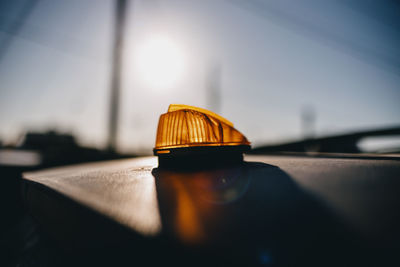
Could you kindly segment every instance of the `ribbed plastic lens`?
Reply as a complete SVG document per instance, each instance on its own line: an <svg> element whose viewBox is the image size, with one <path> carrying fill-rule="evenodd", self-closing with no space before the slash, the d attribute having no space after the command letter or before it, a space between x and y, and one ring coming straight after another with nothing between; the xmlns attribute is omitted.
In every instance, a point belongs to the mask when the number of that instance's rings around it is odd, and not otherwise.
<svg viewBox="0 0 400 267"><path fill-rule="evenodd" d="M204 109L183 105L170 105L168 112L160 116L157 133L156 145L154 150L155 154L168 154L173 149L196 147L241 146L249 146L250 144L246 137L234 128L232 123L220 116L214 113Z"/></svg>

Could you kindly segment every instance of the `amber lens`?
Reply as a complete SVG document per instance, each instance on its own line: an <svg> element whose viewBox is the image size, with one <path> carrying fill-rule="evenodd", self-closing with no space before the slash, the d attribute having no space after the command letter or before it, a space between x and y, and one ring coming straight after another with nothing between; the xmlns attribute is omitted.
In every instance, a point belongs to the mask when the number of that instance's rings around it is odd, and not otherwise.
<svg viewBox="0 0 400 267"><path fill-rule="evenodd" d="M195 147L209 147L232 146L249 146L250 144L246 137L234 128L232 123L218 115L209 111L199 108L181 105L171 105L168 112L161 115L159 121L156 141L156 145L154 150L155 154L168 154L171 149Z"/></svg>

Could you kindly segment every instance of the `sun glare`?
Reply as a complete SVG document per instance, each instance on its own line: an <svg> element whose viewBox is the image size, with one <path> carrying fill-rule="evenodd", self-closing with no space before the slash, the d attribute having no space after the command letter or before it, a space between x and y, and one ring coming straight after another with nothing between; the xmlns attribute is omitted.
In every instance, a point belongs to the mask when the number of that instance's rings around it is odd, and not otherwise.
<svg viewBox="0 0 400 267"><path fill-rule="evenodd" d="M182 77L184 61L181 49L170 38L158 36L157 37L153 37L147 40L139 47L137 55L137 65L140 77L148 85L155 88L167 88L176 85L177 81Z"/></svg>

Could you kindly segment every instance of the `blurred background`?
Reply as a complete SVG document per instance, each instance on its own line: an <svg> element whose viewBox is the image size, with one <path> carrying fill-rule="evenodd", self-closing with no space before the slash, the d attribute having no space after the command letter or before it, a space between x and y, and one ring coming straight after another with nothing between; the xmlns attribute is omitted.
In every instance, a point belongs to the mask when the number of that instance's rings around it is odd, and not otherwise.
<svg viewBox="0 0 400 267"><path fill-rule="evenodd" d="M0 1L0 144L7 147L23 143L28 132L35 141L41 136L74 136L66 143L102 150L108 148L124 154L146 155L152 153L159 115L166 112L170 103L193 105L209 109L234 122L236 128L245 134L255 147L265 145L340 134L398 126L400 122L400 5L398 1L341 0L337 1L304 0L300 1L224 0L187 1L179 0L133 0L127 1L95 0L22 0Z"/></svg>
<svg viewBox="0 0 400 267"><path fill-rule="evenodd" d="M331 1L309 0L296 1L280 0L65 0L0 0L0 207L5 217L0 221L0 258L4 266L33 266L15 263L31 262L38 254L41 258L37 262L47 261L37 237L36 225L26 211L21 197L25 192L21 182L22 172L63 165L152 154L159 116L167 111L169 104L185 104L209 109L227 118L252 142L253 153L308 152L357 153L361 152L400 153L400 2L393 0L339 0Z"/></svg>

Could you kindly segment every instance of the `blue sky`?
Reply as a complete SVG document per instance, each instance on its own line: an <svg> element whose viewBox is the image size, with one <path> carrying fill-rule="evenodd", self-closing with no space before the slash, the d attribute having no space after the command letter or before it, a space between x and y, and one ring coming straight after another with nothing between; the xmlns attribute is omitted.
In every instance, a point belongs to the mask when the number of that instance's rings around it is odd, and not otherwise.
<svg viewBox="0 0 400 267"><path fill-rule="evenodd" d="M206 89L210 66L217 62L221 69L220 83L221 97L220 113L227 118L256 145L302 138L300 110L311 106L316 113L316 132L317 136L400 124L400 35L397 5L391 2L355 1L295 1L228 0L224 1L152 1L136 0L129 5L127 28L125 32L119 147L120 151L141 151L150 152L155 140L155 133L159 115L166 112L169 103L179 103L208 108ZM26 130L43 130L55 128L61 131L74 133L83 145L104 147L106 142L113 17L113 1L64 1L39 0L18 33L12 35L10 44L0 62L0 139L9 142ZM143 80L137 62L139 48L152 36L166 36L176 44L184 58L184 70L181 76L173 85L162 88L154 88ZM0 11L0 43L10 37L8 29L18 17L18 13L25 1L3 2Z"/></svg>

